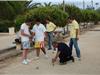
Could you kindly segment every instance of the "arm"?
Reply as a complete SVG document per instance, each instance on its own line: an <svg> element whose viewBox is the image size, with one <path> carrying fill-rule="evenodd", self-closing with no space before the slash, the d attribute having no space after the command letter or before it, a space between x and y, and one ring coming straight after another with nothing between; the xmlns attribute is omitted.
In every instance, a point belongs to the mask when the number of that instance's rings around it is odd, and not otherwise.
<svg viewBox="0 0 100 75"><path fill-rule="evenodd" d="M76 29L76 37L78 41L79 39L79 29Z"/></svg>
<svg viewBox="0 0 100 75"><path fill-rule="evenodd" d="M55 31L57 27L56 26L54 23L54 28L53 33Z"/></svg>
<svg viewBox="0 0 100 75"><path fill-rule="evenodd" d="M24 30L21 30L21 35L25 36L30 37L30 35L24 33Z"/></svg>
<svg viewBox="0 0 100 75"><path fill-rule="evenodd" d="M76 33L76 39L79 40L79 31L80 33L79 29L79 25L76 21L75 27Z"/></svg>
<svg viewBox="0 0 100 75"><path fill-rule="evenodd" d="M32 37L36 36L35 35L35 25L34 25L31 31L32 33Z"/></svg>
<svg viewBox="0 0 100 75"><path fill-rule="evenodd" d="M47 31L44 25L43 26L43 30L45 38L46 38L47 35Z"/></svg>
<svg viewBox="0 0 100 75"><path fill-rule="evenodd" d="M45 38L47 36L47 32L44 32Z"/></svg>
<svg viewBox="0 0 100 75"><path fill-rule="evenodd" d="M52 63L56 62L56 61L60 54L60 50L59 52L58 50L56 56L52 59Z"/></svg>
<svg viewBox="0 0 100 75"><path fill-rule="evenodd" d="M56 25L53 23L51 23L54 28L53 31L54 32L56 28Z"/></svg>
<svg viewBox="0 0 100 75"><path fill-rule="evenodd" d="M32 37L35 36L35 32L32 32Z"/></svg>

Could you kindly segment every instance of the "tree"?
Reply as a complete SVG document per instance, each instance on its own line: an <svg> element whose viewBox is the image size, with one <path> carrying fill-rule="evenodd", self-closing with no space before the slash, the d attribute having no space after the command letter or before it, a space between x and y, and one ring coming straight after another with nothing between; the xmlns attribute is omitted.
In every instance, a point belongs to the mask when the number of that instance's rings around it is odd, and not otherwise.
<svg viewBox="0 0 100 75"><path fill-rule="evenodd" d="M34 8L36 8L43 5L40 3L33 3L29 5L28 8L33 9Z"/></svg>
<svg viewBox="0 0 100 75"><path fill-rule="evenodd" d="M46 7L48 7L52 6L52 3L51 2L47 3L44 3L45 8Z"/></svg>
<svg viewBox="0 0 100 75"><path fill-rule="evenodd" d="M81 21L84 22L88 22L92 21L93 22L97 22L99 17L98 18L98 13L94 10L81 10Z"/></svg>
<svg viewBox="0 0 100 75"><path fill-rule="evenodd" d="M81 9L80 9L77 7L73 5L71 5L65 4L64 8L65 6L65 12L68 13L69 16L74 16L77 21L80 22ZM58 7L59 8L63 11L64 10L63 5L64 4L59 4Z"/></svg>
<svg viewBox="0 0 100 75"><path fill-rule="evenodd" d="M24 19L31 18L33 19L33 22L36 18L40 18L42 23L45 24L45 20L48 16L49 17L51 21L55 23L57 26L61 26L62 27L66 25L66 22L65 21L68 16L68 14L57 8L49 7L37 7L39 8L35 8L28 11L30 12L28 12L24 15L21 15L16 18L16 26L19 26L20 28L21 23L22 23L26 20Z"/></svg>
<svg viewBox="0 0 100 75"><path fill-rule="evenodd" d="M7 28L13 26L14 26L14 20L18 14L24 14L22 13L26 12L27 6L26 5L30 2L22 1L0 1L0 28L1 26L0 30L1 31L7 31ZM2 27L5 29L1 29Z"/></svg>
<svg viewBox="0 0 100 75"><path fill-rule="evenodd" d="M80 22L80 20L81 10L77 7L73 5L67 5L66 3L65 8L65 13L66 11L69 15L70 17L71 15L74 16L77 21Z"/></svg>

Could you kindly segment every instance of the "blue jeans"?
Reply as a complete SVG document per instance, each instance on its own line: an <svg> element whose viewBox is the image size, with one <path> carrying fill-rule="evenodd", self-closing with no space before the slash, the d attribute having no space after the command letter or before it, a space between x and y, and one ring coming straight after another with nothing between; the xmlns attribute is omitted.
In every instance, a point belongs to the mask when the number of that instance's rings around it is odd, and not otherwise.
<svg viewBox="0 0 100 75"><path fill-rule="evenodd" d="M76 38L71 38L70 41L69 45L71 50L73 49L73 44L76 50L77 57L80 58L80 51L77 40Z"/></svg>
<svg viewBox="0 0 100 75"><path fill-rule="evenodd" d="M49 32L47 33L48 37L48 43L49 49L52 49L52 45L53 37L53 32Z"/></svg>

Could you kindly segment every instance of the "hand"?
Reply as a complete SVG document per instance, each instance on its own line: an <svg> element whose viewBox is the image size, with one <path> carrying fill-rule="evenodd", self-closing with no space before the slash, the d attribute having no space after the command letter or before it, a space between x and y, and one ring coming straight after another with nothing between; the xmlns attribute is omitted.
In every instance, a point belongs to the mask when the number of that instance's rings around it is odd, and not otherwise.
<svg viewBox="0 0 100 75"><path fill-rule="evenodd" d="M76 40L79 40L79 37L77 37Z"/></svg>
<svg viewBox="0 0 100 75"><path fill-rule="evenodd" d="M52 60L53 65L56 61L56 59L54 57Z"/></svg>
<svg viewBox="0 0 100 75"><path fill-rule="evenodd" d="M29 38L32 39L32 35L29 35Z"/></svg>

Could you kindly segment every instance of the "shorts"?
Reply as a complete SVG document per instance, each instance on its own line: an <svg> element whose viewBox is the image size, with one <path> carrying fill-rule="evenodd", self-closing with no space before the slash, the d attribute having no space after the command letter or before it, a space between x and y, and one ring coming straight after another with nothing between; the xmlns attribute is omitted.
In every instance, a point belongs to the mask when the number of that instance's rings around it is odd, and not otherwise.
<svg viewBox="0 0 100 75"><path fill-rule="evenodd" d="M34 47L37 48L44 48L44 41L36 41Z"/></svg>
<svg viewBox="0 0 100 75"><path fill-rule="evenodd" d="M22 42L22 45L23 49L29 49L30 47L30 42L29 41L26 41Z"/></svg>

